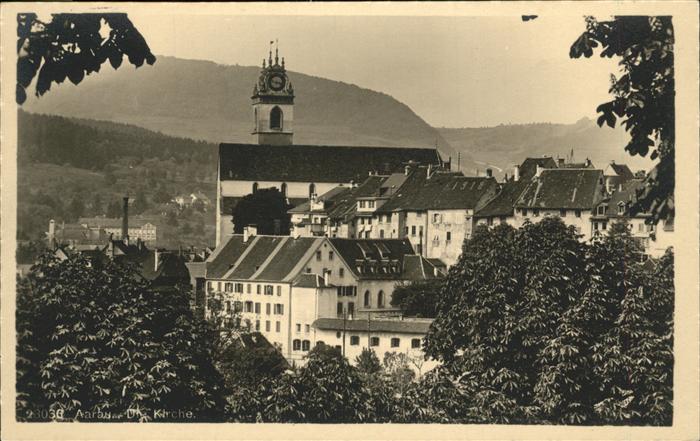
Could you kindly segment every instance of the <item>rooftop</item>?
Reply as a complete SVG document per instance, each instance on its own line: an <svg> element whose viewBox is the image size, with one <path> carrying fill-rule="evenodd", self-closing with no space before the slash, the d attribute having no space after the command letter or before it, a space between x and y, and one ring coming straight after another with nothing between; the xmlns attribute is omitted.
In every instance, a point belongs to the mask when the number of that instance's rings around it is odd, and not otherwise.
<svg viewBox="0 0 700 441"><path fill-rule="evenodd" d="M230 144L222 143L219 148L220 180L315 182L325 182L348 183L352 181L358 182L362 180L371 172L386 174L403 171L404 166L411 161L438 166L443 163L436 148L400 148L378 147L299 145L286 145L282 146L249 144Z"/></svg>
<svg viewBox="0 0 700 441"><path fill-rule="evenodd" d="M426 210L455 209L476 209L483 203L488 195L495 192L497 187L496 180L492 177L465 177L461 173L438 171L432 172L429 178L426 167L418 167L410 173L404 183L390 199L376 211L380 213L408 210L422 211Z"/></svg>
<svg viewBox="0 0 700 441"><path fill-rule="evenodd" d="M418 334L422 335L427 334L433 319L410 319L406 320L394 319L376 319L368 320L362 319L344 320L341 318L319 318L314 321L313 325L316 329L337 331L362 332L382 332L395 333Z"/></svg>
<svg viewBox="0 0 700 441"><path fill-rule="evenodd" d="M593 169L544 169L539 177L530 182L515 204L517 207L551 209L592 209L602 197L602 171Z"/></svg>

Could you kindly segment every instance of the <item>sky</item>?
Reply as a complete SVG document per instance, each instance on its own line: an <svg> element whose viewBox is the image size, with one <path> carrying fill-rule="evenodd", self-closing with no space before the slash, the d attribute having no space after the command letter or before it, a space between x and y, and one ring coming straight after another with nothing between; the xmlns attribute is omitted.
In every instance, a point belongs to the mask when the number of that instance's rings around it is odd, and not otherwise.
<svg viewBox="0 0 700 441"><path fill-rule="evenodd" d="M288 70L345 82L391 95L408 106L431 125L449 127L475 127L536 122L572 123L583 117L595 118L595 107L607 99L611 73L617 72L616 61L595 56L590 59L569 59L569 47L585 28L583 16L542 16L524 23L519 16L502 17L310 16L142 15L130 13L130 18L144 36L154 54L213 61L221 64L260 65L267 54L270 40L278 40L280 56L284 56Z"/></svg>

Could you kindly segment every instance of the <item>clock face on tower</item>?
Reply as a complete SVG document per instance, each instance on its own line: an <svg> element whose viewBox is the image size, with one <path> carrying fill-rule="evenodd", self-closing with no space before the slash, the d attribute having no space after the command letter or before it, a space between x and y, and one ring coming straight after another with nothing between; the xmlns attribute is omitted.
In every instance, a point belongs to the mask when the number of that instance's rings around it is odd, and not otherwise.
<svg viewBox="0 0 700 441"><path fill-rule="evenodd" d="M283 89L285 85L285 80L283 76L279 75L272 75L269 80L269 86L272 90L277 91L279 91Z"/></svg>

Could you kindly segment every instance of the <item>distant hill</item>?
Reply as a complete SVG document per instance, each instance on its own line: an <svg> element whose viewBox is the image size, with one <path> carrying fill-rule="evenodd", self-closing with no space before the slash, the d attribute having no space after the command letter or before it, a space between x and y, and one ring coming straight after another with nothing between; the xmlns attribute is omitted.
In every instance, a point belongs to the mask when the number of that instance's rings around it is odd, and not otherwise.
<svg viewBox="0 0 700 441"><path fill-rule="evenodd" d="M100 72L87 77L78 87L68 82L54 87L40 99L29 98L23 109L31 112L110 121L131 124L166 134L211 142L250 142L252 125L251 94L260 69L252 66L226 66L207 61L188 60L159 56L156 64L136 69L127 64L115 71L106 64ZM437 145L446 159L457 154L434 128L430 126L407 106L388 95L345 83L311 76L291 71L289 75L296 93L294 117L295 132L294 142L300 144L431 147Z"/></svg>
<svg viewBox="0 0 700 441"><path fill-rule="evenodd" d="M575 162L581 162L588 158L598 167L603 167L612 160L627 164L634 170L651 168L652 163L649 159L630 156L624 149L629 137L622 128L611 129L606 126L600 129L593 120L584 118L573 124L554 124L544 123L513 125L500 125L495 127L473 128L437 128L441 135L457 150L469 154L476 162L479 169L483 171L487 166L493 167L498 174L505 172L511 175L513 165L521 163L526 156L534 157L546 155L567 157L573 148ZM474 170L464 166L463 171L468 174L473 174Z"/></svg>
<svg viewBox="0 0 700 441"><path fill-rule="evenodd" d="M213 206L205 210L178 210L166 203L176 196L201 191L215 201L217 147L213 144L168 136L130 125L35 114L20 111L18 117L18 239L31 240L43 237L50 219L68 223L75 222L80 216L103 216L119 217L122 197L127 193L134 202L130 210L131 215L146 215L161 220L153 222L158 226L158 245L173 249L181 246L212 246L214 239L215 211Z"/></svg>

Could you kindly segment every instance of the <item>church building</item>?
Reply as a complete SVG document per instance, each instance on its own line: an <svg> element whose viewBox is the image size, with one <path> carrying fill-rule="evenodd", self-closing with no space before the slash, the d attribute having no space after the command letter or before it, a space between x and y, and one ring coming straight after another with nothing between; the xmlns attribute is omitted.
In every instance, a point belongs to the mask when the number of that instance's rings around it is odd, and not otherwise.
<svg viewBox="0 0 700 441"><path fill-rule="evenodd" d="M411 148L348 146L293 145L294 90L285 67L284 57L280 59L276 49L274 59L270 50L268 60L264 60L258 80L253 89L252 100L254 127L252 133L256 143L246 144L220 143L217 186L217 213L216 242L217 246L233 234L232 211L241 198L260 189L275 187L295 206L339 186L349 186L362 182L371 174L387 175L403 171L407 164L430 165L435 168L450 169L450 164L442 160L436 148Z"/></svg>

